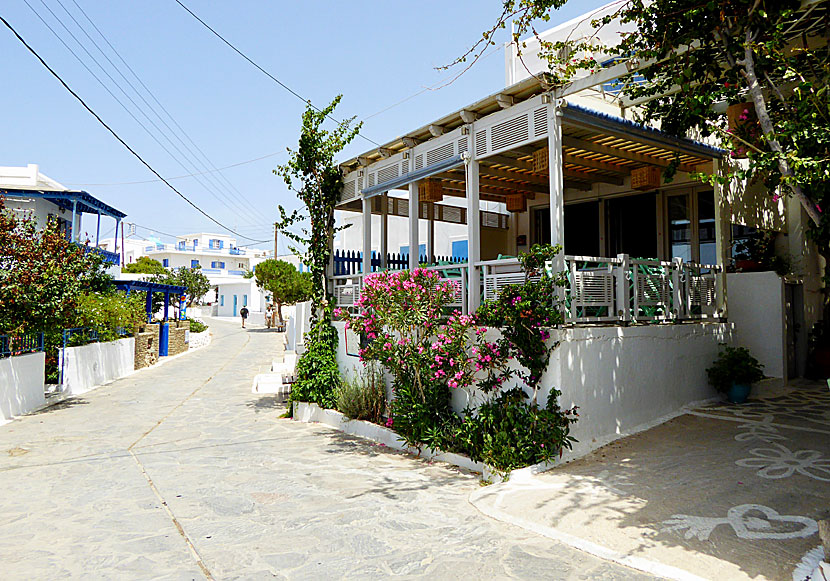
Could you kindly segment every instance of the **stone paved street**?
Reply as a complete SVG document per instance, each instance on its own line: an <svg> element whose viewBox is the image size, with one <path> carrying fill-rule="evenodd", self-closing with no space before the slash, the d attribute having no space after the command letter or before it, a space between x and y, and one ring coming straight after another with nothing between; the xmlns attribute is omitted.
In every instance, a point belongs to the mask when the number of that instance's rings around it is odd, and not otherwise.
<svg viewBox="0 0 830 581"><path fill-rule="evenodd" d="M649 579L643 575L482 515L467 500L479 486L476 478L439 464L430 464L321 427L282 420L273 399L250 394L252 376L268 368L280 336L257 328L243 330L230 323L212 322L213 342L209 347L142 372L0 428L0 576L4 579L330 579L334 578L525 579Z"/></svg>

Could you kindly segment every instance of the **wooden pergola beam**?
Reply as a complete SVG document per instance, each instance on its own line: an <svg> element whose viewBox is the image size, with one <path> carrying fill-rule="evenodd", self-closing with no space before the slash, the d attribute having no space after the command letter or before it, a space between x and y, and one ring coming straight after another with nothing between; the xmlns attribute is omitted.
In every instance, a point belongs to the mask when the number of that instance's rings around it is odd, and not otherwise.
<svg viewBox="0 0 830 581"><path fill-rule="evenodd" d="M563 146L576 149L628 160L659 167L667 167L671 164L670 160L655 157L635 152L628 151L565 135L563 135ZM683 171L695 171L695 167L691 165L681 163L678 168Z"/></svg>

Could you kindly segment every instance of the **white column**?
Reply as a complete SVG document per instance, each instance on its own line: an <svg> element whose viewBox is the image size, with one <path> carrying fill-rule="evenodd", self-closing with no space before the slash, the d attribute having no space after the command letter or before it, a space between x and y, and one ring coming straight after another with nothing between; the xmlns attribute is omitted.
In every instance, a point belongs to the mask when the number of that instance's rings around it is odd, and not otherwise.
<svg viewBox="0 0 830 581"><path fill-rule="evenodd" d="M721 184L716 181L714 186L715 218L716 253L718 266L721 267L721 272L716 275L716 292L717 310L720 317L727 317L727 293L725 268L729 259L731 240L731 212ZM719 159L713 159L713 175L720 175L720 163Z"/></svg>
<svg viewBox="0 0 830 581"><path fill-rule="evenodd" d="M362 198L362 211L363 257L363 274L365 275L371 272L371 257L372 227L371 198Z"/></svg>
<svg viewBox="0 0 830 581"><path fill-rule="evenodd" d="M481 297L480 280L480 267L475 265L481 260L480 255L479 173L479 164L477 160L471 159L466 162L466 191L467 213L468 250L469 277L468 312L473 314L480 304Z"/></svg>
<svg viewBox="0 0 830 581"><path fill-rule="evenodd" d="M548 121L549 176L550 206L551 245L561 244L564 249L564 188L561 119L558 102L552 99L552 103L548 104L549 123Z"/></svg>
<svg viewBox="0 0 830 581"><path fill-rule="evenodd" d="M435 251L434 245L435 241L435 223L434 219L435 215L435 206L434 202L427 203L428 221L426 248L427 261L430 262L434 261Z"/></svg>
<svg viewBox="0 0 830 581"><path fill-rule="evenodd" d="M381 197L381 220L380 255L381 269L387 269L388 241L388 194L384 193Z"/></svg>
<svg viewBox="0 0 830 581"><path fill-rule="evenodd" d="M409 204L408 208L409 242L409 269L412 270L418 266L419 234L419 197L418 188L419 182L413 182L409 184Z"/></svg>

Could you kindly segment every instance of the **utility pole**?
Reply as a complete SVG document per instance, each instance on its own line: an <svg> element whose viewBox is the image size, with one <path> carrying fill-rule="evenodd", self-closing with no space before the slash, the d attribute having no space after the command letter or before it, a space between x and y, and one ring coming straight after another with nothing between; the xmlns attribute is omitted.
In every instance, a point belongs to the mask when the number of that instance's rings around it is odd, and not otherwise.
<svg viewBox="0 0 830 581"><path fill-rule="evenodd" d="M276 260L278 256L278 232L277 225L275 222L274 227L274 259Z"/></svg>

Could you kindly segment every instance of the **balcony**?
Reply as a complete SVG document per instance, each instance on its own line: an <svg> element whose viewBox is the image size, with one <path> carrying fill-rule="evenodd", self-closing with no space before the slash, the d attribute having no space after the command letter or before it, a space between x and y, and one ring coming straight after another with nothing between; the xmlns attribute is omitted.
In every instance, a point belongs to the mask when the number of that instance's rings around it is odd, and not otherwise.
<svg viewBox="0 0 830 581"><path fill-rule="evenodd" d="M102 256L107 264L120 265L120 254L113 252L108 251L101 248L96 247L87 245L82 245L75 243L79 246L85 250L85 252L94 252Z"/></svg>
<svg viewBox="0 0 830 581"><path fill-rule="evenodd" d="M209 277L235 277L242 278L246 271L243 270L229 269L207 268L203 268L199 271Z"/></svg>
<svg viewBox="0 0 830 581"><path fill-rule="evenodd" d="M144 248L146 253L169 252L182 252L204 254L220 254L237 256L246 254L246 250L237 248L212 248L207 246L175 244L164 244L161 243L153 245L149 245Z"/></svg>

